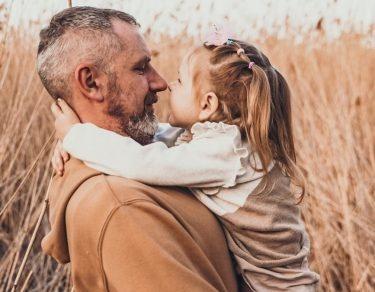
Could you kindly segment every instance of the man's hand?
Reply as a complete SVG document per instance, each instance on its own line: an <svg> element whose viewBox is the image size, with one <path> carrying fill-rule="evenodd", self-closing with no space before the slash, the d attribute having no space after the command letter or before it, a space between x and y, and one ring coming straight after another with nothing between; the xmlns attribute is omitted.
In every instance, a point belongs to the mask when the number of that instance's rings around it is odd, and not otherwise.
<svg viewBox="0 0 375 292"><path fill-rule="evenodd" d="M78 117L75 113L64 100L58 98L57 103L53 103L51 106L51 110L55 118L55 124L56 134L57 138L63 140L66 135L72 126L77 123L81 123Z"/></svg>

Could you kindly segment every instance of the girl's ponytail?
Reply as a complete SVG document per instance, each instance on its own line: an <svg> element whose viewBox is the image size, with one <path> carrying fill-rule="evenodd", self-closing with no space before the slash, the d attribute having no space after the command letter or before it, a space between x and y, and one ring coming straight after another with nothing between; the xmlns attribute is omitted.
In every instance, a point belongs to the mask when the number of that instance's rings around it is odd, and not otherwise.
<svg viewBox="0 0 375 292"><path fill-rule="evenodd" d="M231 40L225 44L220 46L208 45L204 48L211 51L209 71L210 82L219 99L219 110L213 115L214 120L222 121L237 125L241 129L241 133L247 140L251 148L260 159L261 167L253 158L251 162L253 167L260 171L267 173L271 161L277 163L291 180L293 184L301 188L301 200L305 192L305 182L303 174L297 164L293 138L291 111L291 96L289 87L283 76L272 66L267 57L254 46L237 40Z"/></svg>
<svg viewBox="0 0 375 292"><path fill-rule="evenodd" d="M242 124L240 128L242 128L246 134L247 139L252 148L258 155L262 164L263 171L266 172L267 168L273 157L271 147L269 141L270 114L271 112L271 91L267 76L261 68L254 64L251 68L251 75L244 80L244 85L246 89L246 95L241 108L241 116ZM260 170L259 166L253 166Z"/></svg>

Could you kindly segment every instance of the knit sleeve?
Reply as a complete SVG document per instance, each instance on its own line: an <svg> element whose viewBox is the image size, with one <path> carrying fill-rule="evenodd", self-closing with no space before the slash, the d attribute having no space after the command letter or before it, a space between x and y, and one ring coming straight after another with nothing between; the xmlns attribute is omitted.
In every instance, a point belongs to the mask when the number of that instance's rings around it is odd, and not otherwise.
<svg viewBox="0 0 375 292"><path fill-rule="evenodd" d="M162 142L168 146L169 147L170 147L174 146L178 138L184 131L184 129L176 127L174 127L167 123L160 123L159 122L158 127L153 140L155 142Z"/></svg>
<svg viewBox="0 0 375 292"><path fill-rule="evenodd" d="M193 187L230 187L236 184L236 176L244 174L246 170L242 165L241 159L248 155L247 150L239 147L238 143L239 135L234 129L222 131L205 131L201 128L192 129L194 137L191 142L168 148L164 143L158 142L143 146L132 139L98 127L92 124L76 124L69 132L63 141L63 148L73 156L85 162L88 166L108 174L121 176L148 184L171 186L175 185Z"/></svg>

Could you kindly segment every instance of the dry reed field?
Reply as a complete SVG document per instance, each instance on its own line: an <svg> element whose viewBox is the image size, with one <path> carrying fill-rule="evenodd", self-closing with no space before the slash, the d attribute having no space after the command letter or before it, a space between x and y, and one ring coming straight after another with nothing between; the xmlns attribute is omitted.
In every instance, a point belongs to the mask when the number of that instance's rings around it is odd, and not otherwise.
<svg viewBox="0 0 375 292"><path fill-rule="evenodd" d="M347 35L330 43L322 39L295 44L291 41L268 38L258 44L270 58L271 62L285 75L292 89L294 129L299 163L305 172L309 188L303 203L303 216L312 241L311 267L321 275L321 291L373 291L375 270L375 211L375 85L374 81L375 63L375 53L373 48L361 44L361 36ZM0 285L0 291L10 291L19 269L38 218L51 175L50 155L53 143L49 139L52 133L52 116L49 110L51 100L43 89L35 71L36 39L21 31L9 31L6 41L1 44L0 67ZM50 227L45 216L19 282L18 291L67 291L71 288L69 280L69 267L59 265L41 252L40 240ZM178 65L183 55L194 42L184 35L172 39L165 37L161 41L149 43L153 49L154 65L169 82L176 76ZM162 93L157 108L158 115L162 121L168 113L168 94Z"/></svg>

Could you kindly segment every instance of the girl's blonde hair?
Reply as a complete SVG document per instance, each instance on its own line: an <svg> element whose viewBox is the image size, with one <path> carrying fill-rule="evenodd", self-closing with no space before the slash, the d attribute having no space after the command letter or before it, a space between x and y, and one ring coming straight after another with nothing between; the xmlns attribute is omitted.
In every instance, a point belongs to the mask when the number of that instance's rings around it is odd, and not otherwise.
<svg viewBox="0 0 375 292"><path fill-rule="evenodd" d="M271 64L268 58L254 46L238 40L232 40L227 44L218 46L206 45L198 50L209 50L209 59L208 76L210 84L219 101L219 108L209 120L214 121L221 121L236 125L240 128L243 138L247 140L252 149L259 157L262 165L260 171L266 172L271 161L275 161L291 179L294 185L301 188L301 200L305 192L305 183L303 174L297 165L292 129L291 106L291 95L289 87L283 76ZM255 62L250 67L250 62Z"/></svg>

